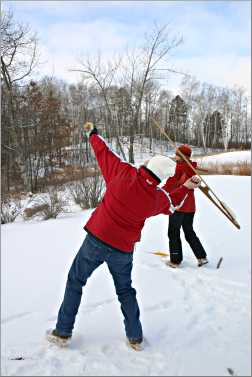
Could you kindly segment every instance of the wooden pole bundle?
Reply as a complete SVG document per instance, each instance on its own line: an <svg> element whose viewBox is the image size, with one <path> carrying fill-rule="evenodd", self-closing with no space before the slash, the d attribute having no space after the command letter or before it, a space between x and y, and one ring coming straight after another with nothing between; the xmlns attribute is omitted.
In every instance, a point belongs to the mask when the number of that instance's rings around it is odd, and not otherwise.
<svg viewBox="0 0 252 377"><path fill-rule="evenodd" d="M223 213L236 228L240 229L240 226L235 217L234 213L227 206L224 202L220 200L217 196L205 181L198 172L192 165L191 163L185 155L179 150L177 150L178 155L187 163L194 172L200 179L204 186L199 186L199 188L203 194L205 194L212 203ZM176 145L173 141L155 119L152 118L153 123L168 140L173 147L176 148Z"/></svg>

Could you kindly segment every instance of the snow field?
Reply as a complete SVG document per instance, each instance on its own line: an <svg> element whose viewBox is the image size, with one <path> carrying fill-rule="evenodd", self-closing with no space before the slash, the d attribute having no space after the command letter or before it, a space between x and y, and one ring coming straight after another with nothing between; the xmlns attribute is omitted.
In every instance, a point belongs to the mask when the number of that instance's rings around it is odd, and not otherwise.
<svg viewBox="0 0 252 377"><path fill-rule="evenodd" d="M237 375L251 375L251 314L250 302L251 294L251 228L250 177L206 176L206 180L219 197L234 211L242 230L237 230L200 192L196 191L197 212L195 218L195 228L207 252L210 263L198 269L194 256L182 236L184 255L183 268L174 270L164 264L165 259L148 253L155 251L168 251L167 227L168 219L163 215L148 219L142 233L142 241L137 244L134 256L133 285L137 290L144 334L148 342L143 352L136 352L126 347L122 314L107 267L103 264L90 278L85 288L71 344L68 349L60 349L45 342L45 330L54 327L65 286L68 271L74 257L83 240L85 233L82 228L90 214L91 210L62 215L59 219L40 222L35 221L14 223L2 226L2 296L2 319L1 323L2 337L2 375L23 376L27 375L96 376L102 375L119 376L159 375L168 376L205 376L230 375L227 368L231 368ZM222 255L223 261L219 269L215 268ZM21 356L25 360L10 360Z"/></svg>

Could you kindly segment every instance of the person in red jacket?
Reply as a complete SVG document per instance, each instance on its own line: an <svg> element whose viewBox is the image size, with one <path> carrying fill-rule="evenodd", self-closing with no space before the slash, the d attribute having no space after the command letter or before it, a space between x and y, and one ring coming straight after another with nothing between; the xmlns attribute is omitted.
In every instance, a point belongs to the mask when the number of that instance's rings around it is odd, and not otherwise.
<svg viewBox="0 0 252 377"><path fill-rule="evenodd" d="M182 205L190 190L198 186L200 180L191 178L170 193L158 187L160 181L174 174L174 163L168 157L156 156L150 159L146 166L141 166L139 169L128 163L122 161L116 154L111 151L106 143L98 134L97 129L89 122L83 126L87 133L98 163L106 184L106 190L102 200L84 227L87 235L71 266L68 276L64 298L58 313L56 328L47 334L47 340L62 345L66 344L71 337L82 294L82 288L86 283L92 272L105 261L112 276L124 319L126 336L130 345L134 347L141 344L143 340L142 326L140 320L140 312L136 296L136 291L132 286L131 276L134 246L140 239L142 229L147 218L161 213L170 215Z"/></svg>
<svg viewBox="0 0 252 377"><path fill-rule="evenodd" d="M174 212L169 218L168 236L169 240L170 258L168 265L175 268L179 266L183 260L182 245L180 237L180 229L183 229L186 241L188 242L194 254L198 261L198 267L208 263L207 255L202 245L193 228L193 222L196 209L194 192L193 188L189 193L183 205ZM191 149L186 143L176 149L176 166L175 175L167 180L163 188L168 191L173 190L181 185L189 178L195 174L191 168L179 155L178 151L182 152L187 157L194 168L198 170L204 170L197 167L197 162L189 160L192 152Z"/></svg>

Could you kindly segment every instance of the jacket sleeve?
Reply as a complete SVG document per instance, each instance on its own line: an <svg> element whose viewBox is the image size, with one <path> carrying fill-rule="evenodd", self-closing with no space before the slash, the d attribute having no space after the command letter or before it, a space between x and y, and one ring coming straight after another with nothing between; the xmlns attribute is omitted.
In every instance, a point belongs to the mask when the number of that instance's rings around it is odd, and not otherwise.
<svg viewBox="0 0 252 377"><path fill-rule="evenodd" d="M175 175L172 177L168 178L168 179L165 184L162 188L166 191L170 192L171 191L183 184L186 180L192 177L195 173L186 162L182 162L184 163L177 163L176 168ZM191 162L192 165L196 170L197 166L197 162L193 161L194 162Z"/></svg>
<svg viewBox="0 0 252 377"><path fill-rule="evenodd" d="M195 175L195 172L194 171L190 166L185 163L184 165L184 169L185 175L186 180L190 178ZM191 165L192 165L194 169L197 169L197 162L195 161L191 161Z"/></svg>
<svg viewBox="0 0 252 377"><path fill-rule="evenodd" d="M159 188L159 199L158 204L156 210L157 214L166 214L170 215L172 214L183 205L187 197L190 190L184 186L183 185L170 192L168 192L162 188Z"/></svg>
<svg viewBox="0 0 252 377"><path fill-rule="evenodd" d="M100 136L96 134L92 134L89 139L89 140L94 152L99 166L106 183L107 184L120 170L130 168L134 169L134 167L130 164L121 160L119 156L113 152L108 146L104 139Z"/></svg>

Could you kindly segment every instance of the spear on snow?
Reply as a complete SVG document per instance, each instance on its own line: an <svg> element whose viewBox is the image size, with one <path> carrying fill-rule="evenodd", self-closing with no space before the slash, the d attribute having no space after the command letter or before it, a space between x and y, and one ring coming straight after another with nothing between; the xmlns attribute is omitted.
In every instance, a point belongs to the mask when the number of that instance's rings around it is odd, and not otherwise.
<svg viewBox="0 0 252 377"><path fill-rule="evenodd" d="M169 253L158 251L154 252L149 252L147 253L151 254L164 257L165 256L169 256Z"/></svg>

